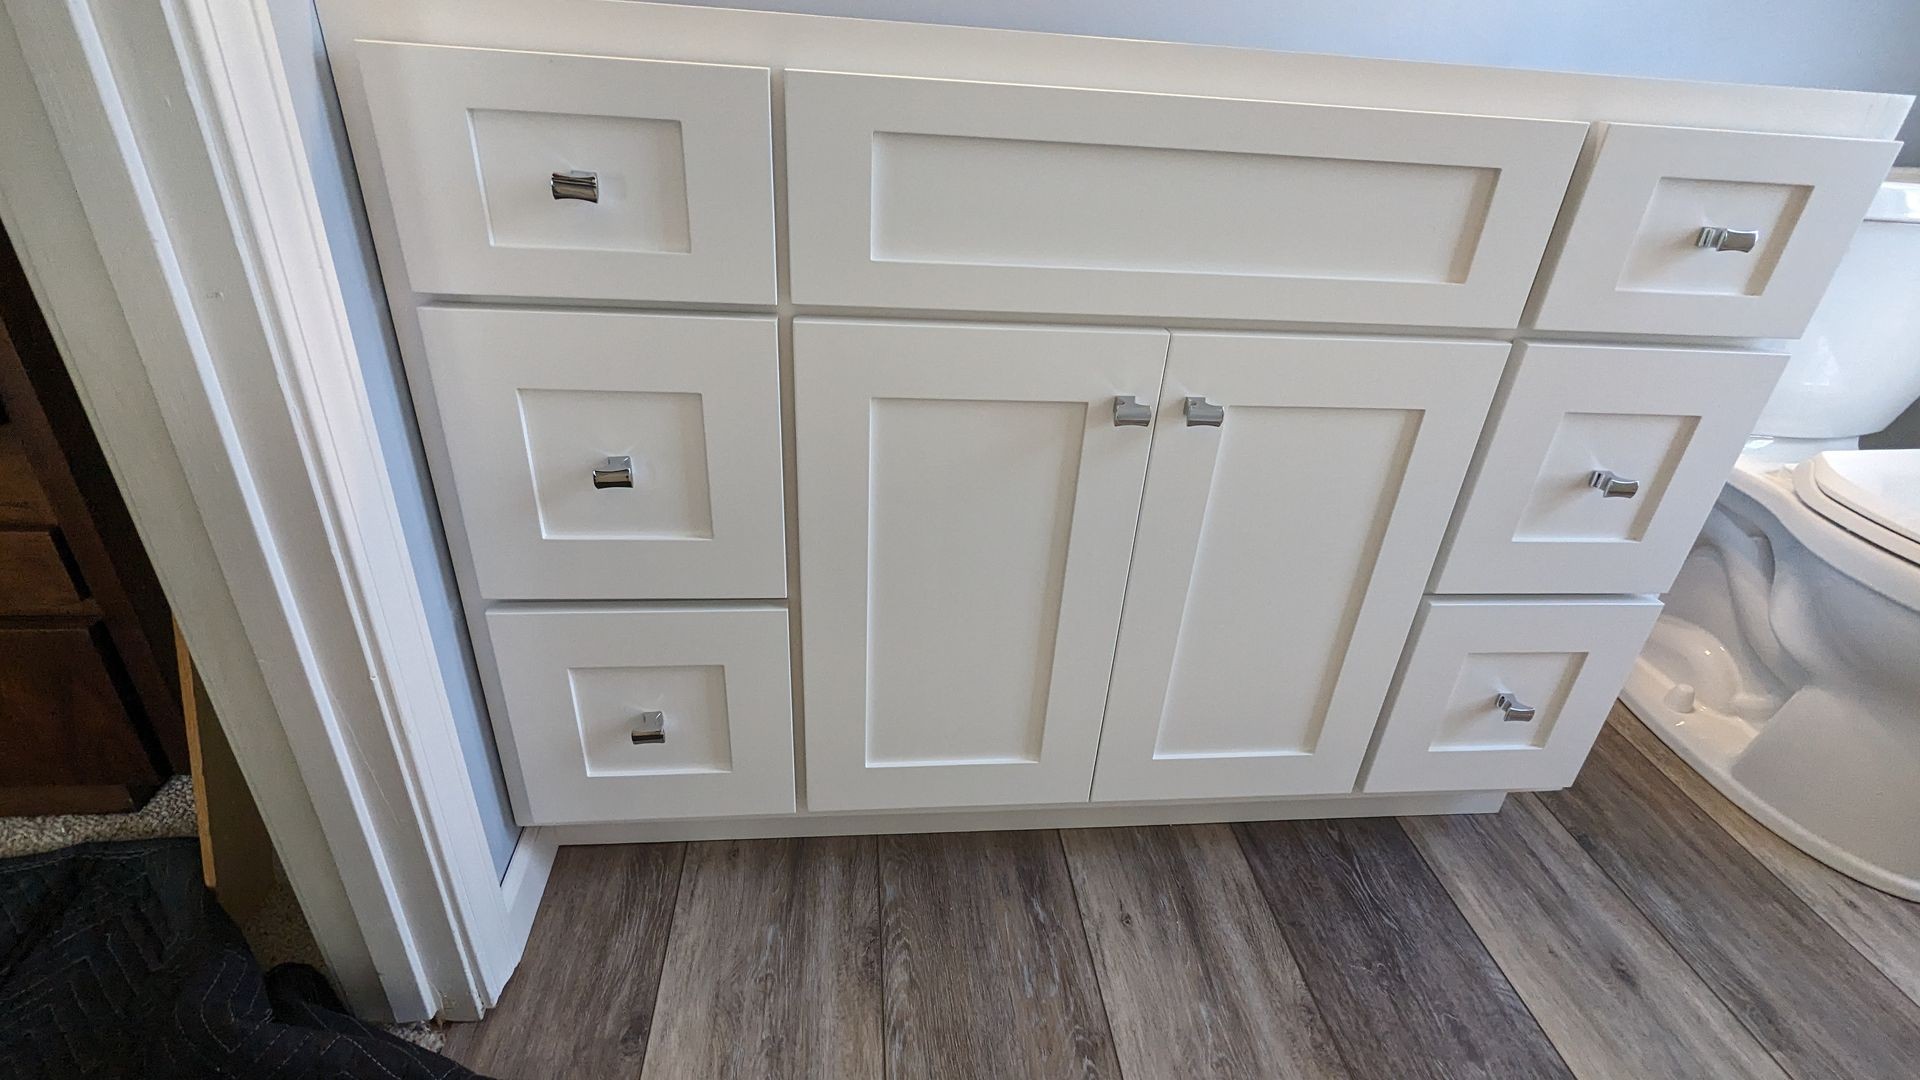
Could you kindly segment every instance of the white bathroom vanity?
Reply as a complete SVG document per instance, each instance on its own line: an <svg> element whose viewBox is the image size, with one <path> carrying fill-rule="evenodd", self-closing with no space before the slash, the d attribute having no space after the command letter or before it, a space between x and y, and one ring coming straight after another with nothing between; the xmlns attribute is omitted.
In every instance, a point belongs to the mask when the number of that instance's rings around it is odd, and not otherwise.
<svg viewBox="0 0 1920 1080"><path fill-rule="evenodd" d="M1799 335L1893 158L1905 97L1474 68L644 4L502 0L320 0L327 44L516 817L566 842L1490 810L1509 792L1571 783L1783 364L1762 342Z"/></svg>

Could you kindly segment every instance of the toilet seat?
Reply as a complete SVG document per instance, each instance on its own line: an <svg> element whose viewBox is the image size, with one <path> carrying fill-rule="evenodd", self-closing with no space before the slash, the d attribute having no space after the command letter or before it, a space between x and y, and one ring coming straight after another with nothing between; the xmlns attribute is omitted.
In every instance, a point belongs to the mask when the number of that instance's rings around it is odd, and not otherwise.
<svg viewBox="0 0 1920 1080"><path fill-rule="evenodd" d="M1794 469L1794 491L1805 505L1829 521L1910 564L1920 565L1920 450L1855 450L1821 452Z"/></svg>
<svg viewBox="0 0 1920 1080"><path fill-rule="evenodd" d="M1920 449L1885 449L1822 453L1810 463L1820 489L1853 511L1916 542L1920 542Z"/></svg>
<svg viewBox="0 0 1920 1080"><path fill-rule="evenodd" d="M1819 488L1806 461L1795 467L1744 456L1737 463L1723 498L1754 507L1778 522L1788 535L1844 575L1899 603L1920 611L1920 544L1855 513Z"/></svg>

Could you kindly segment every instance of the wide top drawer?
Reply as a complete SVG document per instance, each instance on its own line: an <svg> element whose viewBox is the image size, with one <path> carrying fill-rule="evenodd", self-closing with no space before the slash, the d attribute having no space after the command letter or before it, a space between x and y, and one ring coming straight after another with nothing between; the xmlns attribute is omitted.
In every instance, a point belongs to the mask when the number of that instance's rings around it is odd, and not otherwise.
<svg viewBox="0 0 1920 1080"><path fill-rule="evenodd" d="M1756 338L1796 338L1804 330L1901 144L1895 141L1820 137L1614 123L1600 126L1599 154L1583 185L1531 324L1542 329Z"/></svg>
<svg viewBox="0 0 1920 1080"><path fill-rule="evenodd" d="M1157 94L789 70L786 76L787 165L793 299L802 305L1493 327L1516 324L1588 126L1579 123Z"/></svg>
<svg viewBox="0 0 1920 1080"><path fill-rule="evenodd" d="M369 41L354 46L408 281L417 293L450 296L772 304L775 290L768 69L763 68Z"/></svg>

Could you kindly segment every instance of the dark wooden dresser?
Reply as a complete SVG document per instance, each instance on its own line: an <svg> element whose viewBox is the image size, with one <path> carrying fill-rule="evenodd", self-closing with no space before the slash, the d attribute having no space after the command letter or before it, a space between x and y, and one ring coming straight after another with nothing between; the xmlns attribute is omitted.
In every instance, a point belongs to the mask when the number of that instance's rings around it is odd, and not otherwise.
<svg viewBox="0 0 1920 1080"><path fill-rule="evenodd" d="M0 625L0 815L111 812L137 808L166 778L188 767L170 612L63 364L8 241L0 232Z"/></svg>

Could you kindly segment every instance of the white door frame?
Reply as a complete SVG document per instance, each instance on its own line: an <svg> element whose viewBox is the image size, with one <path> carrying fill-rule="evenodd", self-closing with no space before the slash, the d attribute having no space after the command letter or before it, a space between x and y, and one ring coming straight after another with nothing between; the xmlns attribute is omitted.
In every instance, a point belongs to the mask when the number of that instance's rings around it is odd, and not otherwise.
<svg viewBox="0 0 1920 1080"><path fill-rule="evenodd" d="M474 1018L494 1002L522 951L556 849L540 830L525 830L502 882L492 862L375 430L265 0L0 0L0 216L5 223L197 661L330 971L354 1009L371 1016Z"/></svg>

